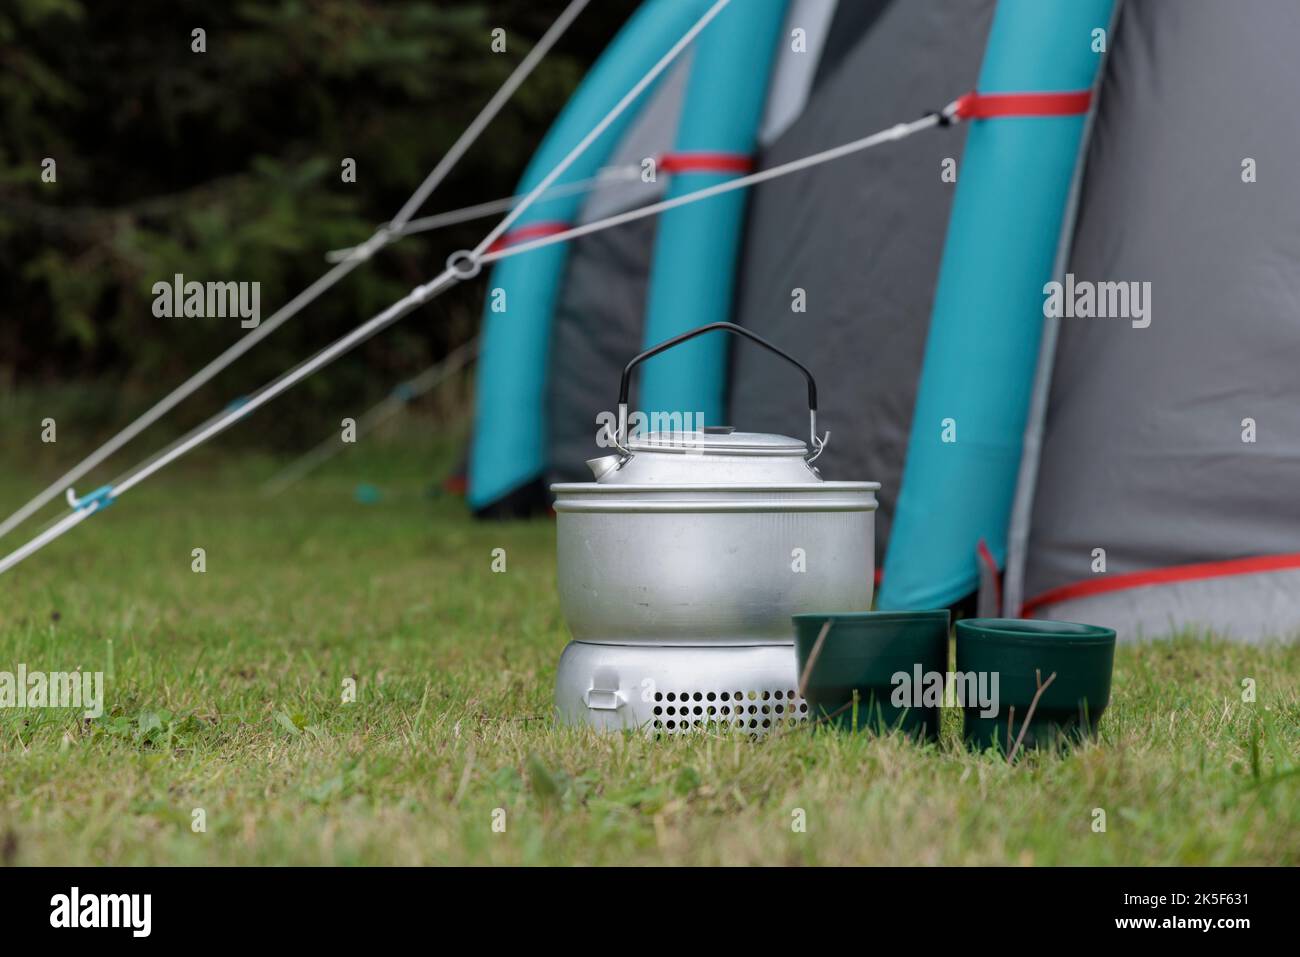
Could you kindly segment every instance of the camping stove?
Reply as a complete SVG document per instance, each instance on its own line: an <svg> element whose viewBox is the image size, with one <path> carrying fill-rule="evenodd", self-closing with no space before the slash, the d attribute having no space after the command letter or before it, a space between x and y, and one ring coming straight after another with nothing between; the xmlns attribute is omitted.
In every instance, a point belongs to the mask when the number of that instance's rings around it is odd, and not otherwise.
<svg viewBox="0 0 1300 957"><path fill-rule="evenodd" d="M798 694L793 644L668 646L616 644L574 641L563 650L557 676L556 701L561 720L569 724L589 724L603 731L642 727L656 734L682 733L693 730L734 728L761 735L780 726L806 721L809 707Z"/></svg>
<svg viewBox="0 0 1300 957"><path fill-rule="evenodd" d="M652 733L676 733L709 727L735 727L758 735L786 723L807 720L807 706L798 693L791 617L797 613L869 610L873 595L875 482L825 482L812 465L827 441L817 434L815 382L803 365L743 328L720 322L672 339L634 358L623 372L616 432L607 438L615 453L590 461L594 482L556 484L558 580L563 615L575 640L563 652L557 677L556 706L562 721L605 729L643 728ZM743 335L795 364L807 380L810 414L810 444L780 435L737 432L729 426L629 436L627 399L630 373L640 362L680 342L716 328Z"/></svg>

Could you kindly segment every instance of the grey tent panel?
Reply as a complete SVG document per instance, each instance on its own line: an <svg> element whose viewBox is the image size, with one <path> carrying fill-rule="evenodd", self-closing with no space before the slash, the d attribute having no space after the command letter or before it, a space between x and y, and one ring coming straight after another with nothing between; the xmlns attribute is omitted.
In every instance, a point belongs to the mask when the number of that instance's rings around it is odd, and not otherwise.
<svg viewBox="0 0 1300 957"><path fill-rule="evenodd" d="M552 360L548 390L548 481L579 481L591 478L584 460L607 452L595 444L595 415L616 405L619 376L625 363L641 349L645 307L657 220L646 219L574 241L554 321ZM672 149L692 61L689 51L664 79L611 156L610 166L630 165ZM800 7L808 8L803 23L811 32L809 54L780 53L770 98L769 111L784 123L792 122L804 105L807 89L799 90L801 69L808 73L806 85L816 67L826 25L834 8L834 0L799 0L790 13L795 18ZM612 183L592 193L578 220L585 223L660 199L670 178L660 175L655 183Z"/></svg>
<svg viewBox="0 0 1300 957"><path fill-rule="evenodd" d="M1300 569L1295 568L1249 574L1188 580L1064 599L1036 612L1036 616L1114 627L1121 642L1132 642L1178 634L1209 635L1253 643L1300 640Z"/></svg>
<svg viewBox="0 0 1300 957"><path fill-rule="evenodd" d="M561 300L557 307L553 333L553 357L548 388L548 482L591 481L591 474L584 464L587 459L609 452L596 446L596 414L616 409L620 374L625 363L640 350L655 221L651 218L635 221L573 242Z"/></svg>
<svg viewBox="0 0 1300 957"><path fill-rule="evenodd" d="M842 63L855 52L863 36L869 33L888 7L895 0L850 0L839 3L835 8L827 39L814 77L814 86L819 86L824 79L838 70Z"/></svg>
<svg viewBox="0 0 1300 957"><path fill-rule="evenodd" d="M807 362L819 381L822 426L833 432L819 467L828 478L876 480L883 482L877 532L878 559L883 553L903 466L918 378L954 185L940 180L943 159L960 159L964 134L960 125L860 154L758 187L751 203L736 309L737 321ZM993 10L993 0L891 3L862 39L820 81L802 116L764 153L762 166L770 166L842 143L940 107L975 86ZM807 429L806 395L784 363L741 343L734 348L730 425L803 437ZM807 291L807 313L792 313L792 289Z"/></svg>
<svg viewBox="0 0 1300 957"><path fill-rule="evenodd" d="M634 122L630 126L611 155L608 167L639 167L646 158L659 156L673 147L694 54L688 50L676 64L672 66L655 89ZM625 181L615 180L594 190L583 205L578 221L585 224L623 212L629 209L658 201L666 191L667 177L658 177L648 184L639 176Z"/></svg>
<svg viewBox="0 0 1300 957"><path fill-rule="evenodd" d="M804 110L823 60L823 55L839 5L839 0L790 0L784 31L785 40L779 46L773 66L764 117L759 137L760 144L765 147L780 137ZM803 31L805 48L801 53L793 49L793 31L797 29Z"/></svg>
<svg viewBox="0 0 1300 957"><path fill-rule="evenodd" d="M584 461L605 452L595 444L595 415L616 405L619 378L623 365L640 350L646 297L656 228L654 219L645 219L573 241L554 317L552 357L547 388L548 454L548 482L590 480ZM647 156L657 156L672 148L691 64L690 52L664 77L611 156L610 166L637 165ZM612 182L594 191L584 204L578 221L586 223L662 198L668 177L646 184L639 178L628 182Z"/></svg>
<svg viewBox="0 0 1300 957"><path fill-rule="evenodd" d="M1150 282L1150 326L1137 329L1126 319L1062 318L1050 390L1025 572L1028 597L1093 579L1093 549L1104 548L1107 575L1207 562L1300 552L1300 400L1300 195L1291 176L1300 143L1294 101L1300 78L1294 40L1300 35L1300 6L1289 0L1226 4L1211 0L1127 0L1114 36L1088 156L1068 271L1079 281ZM1257 162L1258 182L1243 182L1243 160ZM1257 441L1243 441L1248 419L1255 423ZM1300 625L1299 595L1292 608Z"/></svg>

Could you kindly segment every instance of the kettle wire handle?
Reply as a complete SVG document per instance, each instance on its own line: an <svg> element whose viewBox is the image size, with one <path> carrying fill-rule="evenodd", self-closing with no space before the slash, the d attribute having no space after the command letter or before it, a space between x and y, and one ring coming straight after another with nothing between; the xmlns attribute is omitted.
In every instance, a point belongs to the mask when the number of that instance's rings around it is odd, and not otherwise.
<svg viewBox="0 0 1300 957"><path fill-rule="evenodd" d="M712 331L725 331L746 338L795 366L802 374L807 384L810 421L810 453L805 460L811 464L822 452L829 437L829 431L819 438L817 427L817 392L815 380L810 370L798 360L759 335L736 324L728 322L715 322L693 329L664 341L642 352L629 361L622 372L619 395L617 433L613 440L616 446L626 457L632 454L627 447L628 406L631 376L634 369L644 361L684 342Z"/></svg>

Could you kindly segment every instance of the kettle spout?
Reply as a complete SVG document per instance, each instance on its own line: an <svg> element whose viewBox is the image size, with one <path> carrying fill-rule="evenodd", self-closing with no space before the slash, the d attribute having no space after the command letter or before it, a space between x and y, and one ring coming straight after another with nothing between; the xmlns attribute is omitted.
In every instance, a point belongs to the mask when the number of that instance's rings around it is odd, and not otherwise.
<svg viewBox="0 0 1300 957"><path fill-rule="evenodd" d="M618 468L621 461L621 456L614 454L608 455L587 460L586 464L591 470L596 481L600 481L605 476Z"/></svg>

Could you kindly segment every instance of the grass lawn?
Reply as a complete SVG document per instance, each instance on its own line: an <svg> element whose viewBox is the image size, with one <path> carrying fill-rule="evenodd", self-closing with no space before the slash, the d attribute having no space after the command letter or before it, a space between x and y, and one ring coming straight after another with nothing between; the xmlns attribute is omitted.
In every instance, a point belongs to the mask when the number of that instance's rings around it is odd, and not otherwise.
<svg viewBox="0 0 1300 957"><path fill-rule="evenodd" d="M656 742L555 727L549 716L554 667L567 638L555 592L554 528L551 522L474 524L458 500L425 494L446 455L428 446L359 449L272 501L256 494L275 462L212 452L174 467L0 580L0 670L104 670L106 713L94 721L64 710L0 710L0 856L9 864L452 864L461 863L940 864L1300 864L1300 646L1244 647L1190 638L1118 649L1112 701L1098 742L1062 757L1034 755L1014 766L961 749L959 714L946 712L941 744L923 749L898 739L801 731L768 741L702 736ZM5 515L56 472L45 465L32 478L7 455L0 497ZM376 504L353 499L358 480L372 481L384 494ZM490 570L494 548L507 549L507 572ZM195 547L206 549L206 573L190 570ZM1257 701L1241 702L1245 678L1255 680ZM356 702L341 702L348 678L356 681ZM796 808L806 813L806 832L792 830ZM1105 810L1106 830L1093 831L1096 808ZM495 810L504 809L505 832L492 830ZM199 808L207 829L193 829Z"/></svg>

